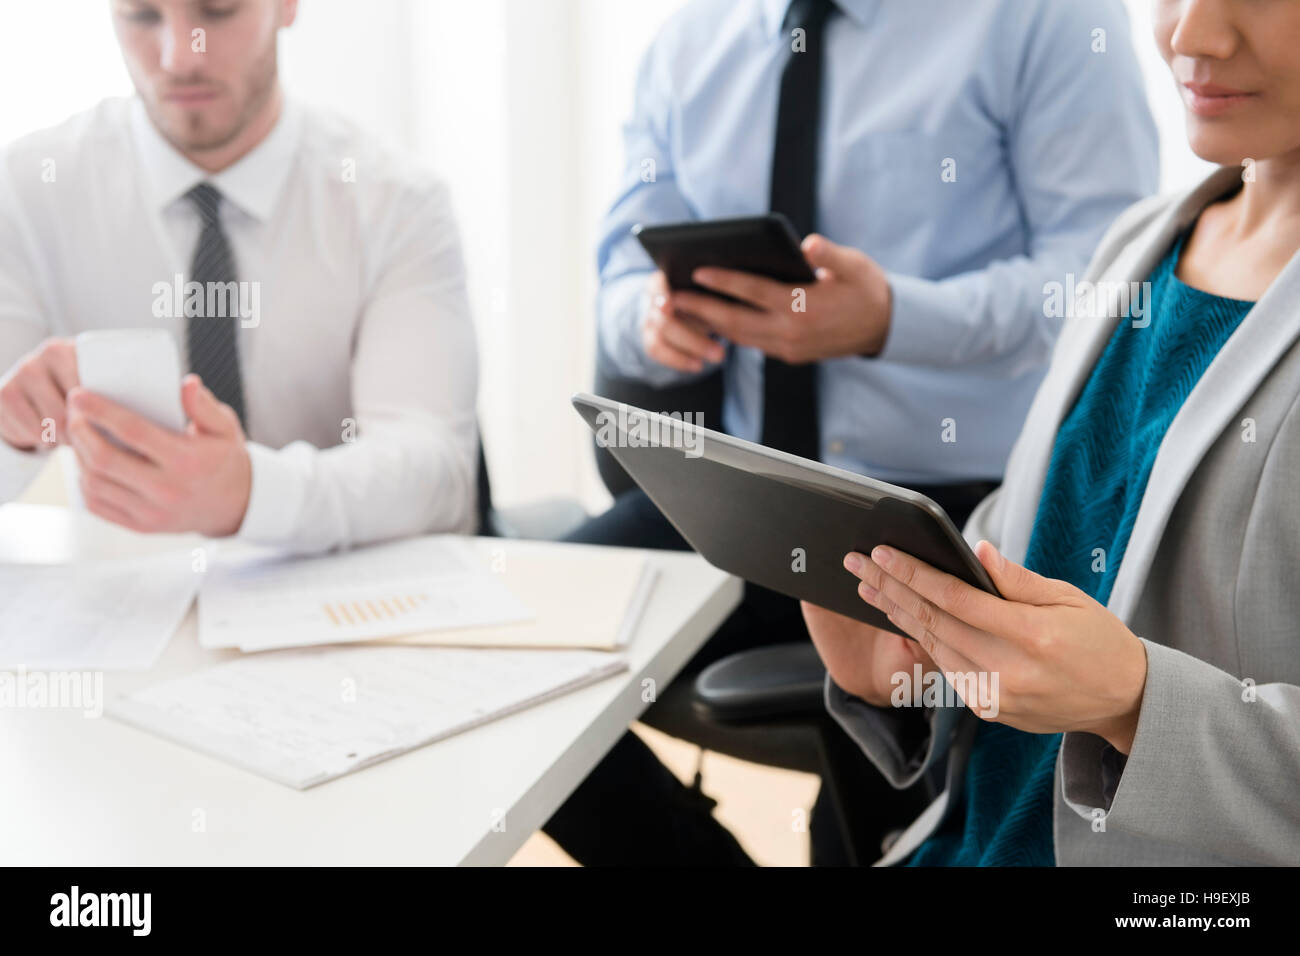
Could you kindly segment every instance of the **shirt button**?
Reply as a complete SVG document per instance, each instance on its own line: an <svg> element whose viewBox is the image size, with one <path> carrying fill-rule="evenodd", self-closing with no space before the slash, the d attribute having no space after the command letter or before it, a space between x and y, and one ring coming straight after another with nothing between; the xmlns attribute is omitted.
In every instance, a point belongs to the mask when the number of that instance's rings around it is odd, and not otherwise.
<svg viewBox="0 0 1300 956"><path fill-rule="evenodd" d="M844 443L839 440L833 440L828 445L828 451L832 454L838 455L843 453L844 449Z"/></svg>

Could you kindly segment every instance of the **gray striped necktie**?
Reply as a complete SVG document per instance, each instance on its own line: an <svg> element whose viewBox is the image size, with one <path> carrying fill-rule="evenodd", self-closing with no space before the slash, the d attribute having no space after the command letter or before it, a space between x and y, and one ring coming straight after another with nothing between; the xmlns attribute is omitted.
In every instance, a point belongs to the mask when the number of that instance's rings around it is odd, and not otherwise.
<svg viewBox="0 0 1300 956"><path fill-rule="evenodd" d="M187 321L187 347L190 371L198 375L217 398L234 409L242 425L246 424L240 367L236 339L239 316L237 295L223 298L231 307L226 316L190 316ZM185 195L197 209L202 221L202 229L193 257L189 279L205 289L205 304L210 298L206 291L212 288L211 283L234 283L236 279L233 255L220 222L219 213L222 197L218 190L209 184L201 182Z"/></svg>

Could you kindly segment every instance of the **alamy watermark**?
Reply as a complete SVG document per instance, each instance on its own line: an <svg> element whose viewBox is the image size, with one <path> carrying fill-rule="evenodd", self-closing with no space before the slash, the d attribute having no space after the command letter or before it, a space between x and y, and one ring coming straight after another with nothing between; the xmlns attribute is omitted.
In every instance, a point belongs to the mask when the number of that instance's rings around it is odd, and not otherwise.
<svg viewBox="0 0 1300 956"><path fill-rule="evenodd" d="M171 282L161 281L154 283L151 290L153 294L152 313L154 317L175 319L196 317L207 318L238 318L242 328L256 328L260 323L260 282L252 281L207 282L185 281L183 274L176 273Z"/></svg>
<svg viewBox="0 0 1300 956"><path fill-rule="evenodd" d="M103 715L103 671L28 671L22 667L15 671L0 672L0 709L80 709L86 718L97 718Z"/></svg>
<svg viewBox="0 0 1300 956"><path fill-rule="evenodd" d="M1068 273L1064 283L1054 280L1046 282L1041 289L1044 297L1043 312L1047 318L1072 318L1078 315L1121 319L1130 318L1134 328L1145 328L1150 324L1149 307L1151 300L1151 283L1147 281L1077 281L1073 273Z"/></svg>
<svg viewBox="0 0 1300 956"><path fill-rule="evenodd" d="M597 414L595 434L597 443L601 448L620 447L634 448L651 447L681 448L686 458L699 458L703 454L702 439L699 429L703 427L703 414L690 412L665 412L655 417L620 402L617 413L603 410Z"/></svg>
<svg viewBox="0 0 1300 956"><path fill-rule="evenodd" d="M151 892L83 892L78 885L72 885L67 893L55 893L50 900L51 910L49 920L52 927L118 927L130 929L134 936L148 936L151 931Z"/></svg>
<svg viewBox="0 0 1300 956"><path fill-rule="evenodd" d="M893 707L947 707L968 706L985 719L995 719L999 712L999 672L955 672L944 674L937 671L926 672L918 661L911 672L899 671L891 676L890 682L893 687L889 701Z"/></svg>

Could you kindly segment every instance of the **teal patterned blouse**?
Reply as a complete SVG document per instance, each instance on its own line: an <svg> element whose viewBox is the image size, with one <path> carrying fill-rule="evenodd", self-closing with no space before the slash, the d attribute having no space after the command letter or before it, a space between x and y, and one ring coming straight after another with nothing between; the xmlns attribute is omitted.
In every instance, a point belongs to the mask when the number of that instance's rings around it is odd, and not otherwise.
<svg viewBox="0 0 1300 956"><path fill-rule="evenodd" d="M1182 235L1150 276L1149 296L1143 297L1145 327L1135 327L1132 319L1121 320L1057 435L1024 564L1041 575L1068 581L1104 604L1109 600L1159 447L1169 426L1200 377L1252 307L1253 302L1224 298L1189 287L1174 275L1187 234ZM962 799L942 827L912 854L905 865L1054 865L1053 791L1061 734L1027 734L999 723L980 723L967 769Z"/></svg>

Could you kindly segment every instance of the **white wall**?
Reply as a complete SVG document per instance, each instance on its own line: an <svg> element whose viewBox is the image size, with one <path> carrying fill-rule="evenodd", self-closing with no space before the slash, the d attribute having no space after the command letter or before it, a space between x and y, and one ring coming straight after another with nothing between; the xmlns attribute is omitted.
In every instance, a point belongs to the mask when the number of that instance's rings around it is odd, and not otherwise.
<svg viewBox="0 0 1300 956"><path fill-rule="evenodd" d="M496 499L508 502L555 494L577 496L594 509L608 500L595 473L589 432L569 407L568 395L589 385L595 350L591 308L595 293L594 252L598 221L615 189L621 166L621 123L630 106L635 66L650 36L682 0L477 0L472 28L456 18L464 6L454 0L428 0L416 4L415 57L423 62L422 82L417 83L421 148L452 183L464 232L483 357L482 418Z"/></svg>
<svg viewBox="0 0 1300 956"><path fill-rule="evenodd" d="M370 0L359 17L357 0L303 0L299 21L283 42L285 82L298 94L342 110L396 144L415 151L450 181L462 230L481 351L481 418L496 500L507 504L549 495L577 496L595 510L607 500L594 470L590 434L567 404L570 393L589 386L594 353L591 306L595 293L594 251L599 218L616 186L621 164L620 124L630 105L635 66L650 36L682 0L475 0L472 19L461 0ZM365 70L340 70L340 46L346 34L346 51Z"/></svg>
<svg viewBox="0 0 1300 956"><path fill-rule="evenodd" d="M569 392L588 386L592 367L596 224L615 188L622 161L619 127L630 104L635 68L646 43L683 0L386 0L301 0L299 20L281 45L284 80L293 95L340 110L394 146L413 151L448 178L455 196L469 268L483 366L480 408L497 501L510 503L550 494L576 495L594 509L606 500L594 471L589 435L567 403ZM0 33L0 143L91 104L102 96L130 90L112 38L105 0L41 0L6 4L4 29ZM1161 132L1165 189L1186 185L1206 168L1185 147L1181 104L1150 38L1150 0L1127 0L1134 22L1134 37Z"/></svg>
<svg viewBox="0 0 1300 956"><path fill-rule="evenodd" d="M130 92L131 85L113 38L107 0L43 0L32 3L6 3L0 35L0 144L33 129L50 126L72 113L90 106L105 96Z"/></svg>
<svg viewBox="0 0 1300 956"><path fill-rule="evenodd" d="M1156 46L1152 32L1151 15L1155 0L1125 0L1132 25L1134 46L1145 77L1148 98L1159 130L1161 143L1162 192L1188 187L1207 174L1212 167L1194 155L1187 146L1185 134L1185 110L1169 71Z"/></svg>

